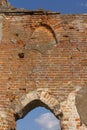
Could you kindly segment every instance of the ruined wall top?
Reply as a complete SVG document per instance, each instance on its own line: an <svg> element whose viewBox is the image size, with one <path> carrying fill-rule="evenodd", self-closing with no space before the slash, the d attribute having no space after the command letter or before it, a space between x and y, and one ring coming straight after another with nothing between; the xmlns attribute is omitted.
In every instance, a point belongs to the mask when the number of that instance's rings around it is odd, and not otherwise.
<svg viewBox="0 0 87 130"><path fill-rule="evenodd" d="M6 0L1 0L0 2L0 6L8 6L8 1Z"/></svg>
<svg viewBox="0 0 87 130"><path fill-rule="evenodd" d="M16 8L11 5L8 1L9 0L0 0L0 13L11 13L12 16L12 13L16 13L14 14L18 13L16 14L21 13L25 13L23 14L27 13L25 14L32 14L30 15L35 14L55 14L53 13L58 14L60 13L58 12L52 12L41 9L35 10L27 10L23 8Z"/></svg>
<svg viewBox="0 0 87 130"><path fill-rule="evenodd" d="M0 0L0 10L3 9L1 10L5 9L10 8L8 9L12 8L11 4L7 1L9 0Z"/></svg>
<svg viewBox="0 0 87 130"><path fill-rule="evenodd" d="M7 1L9 0L0 0L0 12L6 12L12 9L12 8L11 4Z"/></svg>

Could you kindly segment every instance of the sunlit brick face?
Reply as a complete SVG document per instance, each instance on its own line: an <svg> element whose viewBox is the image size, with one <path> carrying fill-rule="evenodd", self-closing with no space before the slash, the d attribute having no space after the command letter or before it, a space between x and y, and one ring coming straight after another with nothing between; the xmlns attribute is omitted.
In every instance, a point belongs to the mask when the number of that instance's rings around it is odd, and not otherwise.
<svg viewBox="0 0 87 130"><path fill-rule="evenodd" d="M87 14L81 15L63 15L56 13L40 11L40 12L36 11L32 12L32 11L25 12L19 9L19 13L14 7L13 10L7 10L7 7L5 11L11 11L13 12L1 13L0 16L0 130L14 130L16 127L16 122L17 114L21 119L24 109L26 112L26 106L29 102L31 100L37 99L45 103L52 110L55 115L60 115L58 116L61 120L62 128L64 130L87 130L86 123L87 125L87 120L86 112L87 108L86 102L86 93L87 89L85 89L87 86ZM82 106L86 106L85 107L84 111Z"/></svg>

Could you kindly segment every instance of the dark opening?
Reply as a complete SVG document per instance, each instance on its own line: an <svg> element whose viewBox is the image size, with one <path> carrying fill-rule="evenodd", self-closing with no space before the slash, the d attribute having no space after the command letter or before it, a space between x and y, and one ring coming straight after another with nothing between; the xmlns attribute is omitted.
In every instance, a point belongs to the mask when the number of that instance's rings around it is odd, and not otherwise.
<svg viewBox="0 0 87 130"><path fill-rule="evenodd" d="M24 58L24 53L20 53L18 54L19 58Z"/></svg>

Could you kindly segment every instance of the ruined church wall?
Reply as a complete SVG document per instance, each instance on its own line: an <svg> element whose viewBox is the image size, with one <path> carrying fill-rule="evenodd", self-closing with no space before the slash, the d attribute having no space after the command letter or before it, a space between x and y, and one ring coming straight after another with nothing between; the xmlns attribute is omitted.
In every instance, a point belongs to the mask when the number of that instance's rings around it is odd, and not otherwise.
<svg viewBox="0 0 87 130"><path fill-rule="evenodd" d="M46 89L51 96L57 100L63 113L63 117L61 120L63 123L63 130L80 130L82 126L79 114L78 114L76 106L75 98L79 90L86 86L87 82L87 42L87 15L72 15L50 14L36 14L30 15L18 14L10 15L1 15L0 18L0 76L0 96L1 94L0 103L0 110L1 114L0 121L4 120L7 123L1 123L0 129L5 130L11 129L11 127L15 128L15 119L14 115L18 114L19 110L17 110L17 106L21 105L20 110L24 107L22 106L27 103L22 102L22 97L31 92L35 90L36 92L40 89L42 90ZM44 98L50 98L47 96ZM70 119L70 115L72 115L71 117Z"/></svg>

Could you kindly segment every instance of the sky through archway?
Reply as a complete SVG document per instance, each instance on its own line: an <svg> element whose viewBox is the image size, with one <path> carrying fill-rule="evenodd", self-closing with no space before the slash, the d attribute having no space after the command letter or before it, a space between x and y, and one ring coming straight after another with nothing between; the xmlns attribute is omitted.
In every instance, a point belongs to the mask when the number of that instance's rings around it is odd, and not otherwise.
<svg viewBox="0 0 87 130"><path fill-rule="evenodd" d="M60 126L60 122L49 110L44 108L45 107L36 107L38 108L34 109L25 116L24 118L17 121L17 130L61 130Z"/></svg>

